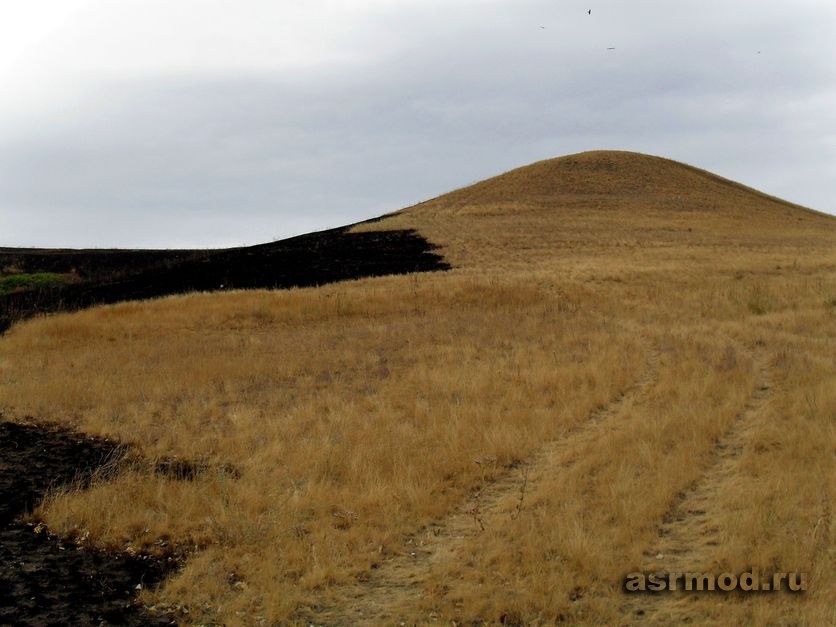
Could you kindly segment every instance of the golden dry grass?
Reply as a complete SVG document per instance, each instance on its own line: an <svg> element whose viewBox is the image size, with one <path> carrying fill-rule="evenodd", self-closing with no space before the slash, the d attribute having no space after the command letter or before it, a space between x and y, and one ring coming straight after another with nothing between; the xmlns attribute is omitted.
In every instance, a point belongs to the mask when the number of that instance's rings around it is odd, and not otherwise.
<svg viewBox="0 0 836 627"><path fill-rule="evenodd" d="M256 623L457 620L610 623L631 621L824 624L836 622L832 525L836 392L836 221L681 164L631 153L595 152L542 162L410 208L364 229L413 227L438 244L455 269L447 273L370 279L313 289L204 294L112 306L21 323L0 340L0 406L7 416L59 421L133 442L149 456L175 455L237 466L239 480L219 471L185 484L134 470L86 491L56 494L38 512L55 531L83 531L97 544L152 548L161 537L194 550L183 571L143 598L150 606L180 606L183 622ZM649 566L649 555L671 523L693 571L785 570L810 572L810 590L803 595L714 595L629 599L619 590L623 574ZM699 526L675 519L698 501L702 512Z"/></svg>

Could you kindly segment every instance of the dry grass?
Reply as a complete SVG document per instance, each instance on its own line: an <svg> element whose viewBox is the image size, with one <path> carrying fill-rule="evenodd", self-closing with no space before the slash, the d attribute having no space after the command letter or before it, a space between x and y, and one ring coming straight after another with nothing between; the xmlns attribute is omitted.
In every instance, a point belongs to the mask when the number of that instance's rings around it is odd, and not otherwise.
<svg viewBox="0 0 836 627"><path fill-rule="evenodd" d="M832 512L836 402L836 221L670 161L622 153L587 153L538 164L419 205L366 228L419 228L456 267L449 273L373 279L315 289L189 296L113 306L26 322L0 340L0 406L8 415L60 421L134 442L149 456L175 455L233 464L242 472L239 480L219 471L185 484L133 471L84 492L58 494L37 512L57 531L85 530L96 543L154 548L161 537L197 551L160 591L144 593L148 604L186 606L185 621L234 623L287 622L323 616L340 623L364 617L498 621L503 616L530 622L620 622L634 617L619 587L623 574L641 567L668 512L699 485L715 486L704 495L711 523L695 541L693 570L800 570L812 574L808 594L648 599L647 619L825 624L834 622ZM429 559L407 602L395 607L364 607L363 585L374 585L377 567L406 562L422 527L447 519L481 485L513 475L549 441L564 444L528 477L524 489L509 490L470 532ZM657 354L654 380L595 425L577 432L588 416L639 380ZM745 414L763 366L771 375L770 397L757 413ZM717 464L717 443L733 434L743 444L725 463Z"/></svg>

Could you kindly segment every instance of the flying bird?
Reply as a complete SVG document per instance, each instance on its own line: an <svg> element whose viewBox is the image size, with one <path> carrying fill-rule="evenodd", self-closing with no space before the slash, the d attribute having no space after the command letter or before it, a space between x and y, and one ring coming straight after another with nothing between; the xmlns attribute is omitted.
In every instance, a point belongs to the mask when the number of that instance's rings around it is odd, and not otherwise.
<svg viewBox="0 0 836 627"><path fill-rule="evenodd" d="M589 15L591 15L591 9L589 9L588 12Z"/></svg>
<svg viewBox="0 0 836 627"><path fill-rule="evenodd" d="M608 47L607 50L615 50L615 48L613 47Z"/></svg>

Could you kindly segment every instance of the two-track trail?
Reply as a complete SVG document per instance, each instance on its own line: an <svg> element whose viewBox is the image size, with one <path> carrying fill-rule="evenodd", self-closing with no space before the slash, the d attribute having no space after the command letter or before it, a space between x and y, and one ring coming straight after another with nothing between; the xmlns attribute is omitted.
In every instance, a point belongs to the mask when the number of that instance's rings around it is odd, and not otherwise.
<svg viewBox="0 0 836 627"><path fill-rule="evenodd" d="M745 405L715 446L711 460L701 476L672 503L661 524L657 541L645 552L641 572L670 573L695 572L702 565L708 564L721 540L716 523L720 506L717 498L731 489L739 474L738 466L747 441L763 417L763 411L772 395L772 376L765 357L760 351L755 351L753 358L757 374L753 388ZM631 594L622 606L623 615L628 622L647 622L663 624L676 624L686 617L694 615L689 605L690 596L674 592Z"/></svg>
<svg viewBox="0 0 836 627"><path fill-rule="evenodd" d="M494 518L508 514L499 506L520 499L519 495L531 490L565 464L565 452L600 436L601 429L617 417L623 406L654 385L657 380L660 358L655 342L648 350L647 362L641 377L628 388L622 391L605 405L593 411L561 437L546 443L528 462L509 469L469 498L450 514L407 539L404 552L381 564L368 579L338 588L334 600L303 620L315 625L371 624L399 624L401 616L414 615L406 609L420 601L425 592L424 585L433 569L455 560L457 549L491 523Z"/></svg>

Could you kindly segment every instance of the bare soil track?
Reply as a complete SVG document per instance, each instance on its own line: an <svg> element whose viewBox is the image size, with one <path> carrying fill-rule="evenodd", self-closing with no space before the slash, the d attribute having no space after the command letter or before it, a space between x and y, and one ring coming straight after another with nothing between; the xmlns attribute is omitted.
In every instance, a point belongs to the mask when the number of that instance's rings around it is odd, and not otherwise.
<svg viewBox="0 0 836 627"><path fill-rule="evenodd" d="M91 550L54 536L32 523L14 522L16 518L32 509L48 490L70 484L83 488L96 473L109 466L124 453L124 447L113 441L42 426L0 422L0 568L0 624L138 624L169 624L168 620L152 617L134 602L137 586L148 586L160 581L176 563L168 560Z"/></svg>
<svg viewBox="0 0 836 627"><path fill-rule="evenodd" d="M772 395L772 379L769 367L761 353L753 354L758 374L755 385L744 408L714 448L712 460L702 476L672 504L660 527L657 543L646 552L642 571L660 573L693 572L699 564L707 564L711 559L713 548L719 544L719 530L710 523L716 518L717 496L726 492L730 483L735 480L739 459L745 447L748 435L758 420L762 419L762 411ZM689 617L693 620L693 609L688 607L688 593L665 592L657 594L648 593L631 595L622 608L626 620L633 622L648 622L654 624L675 624Z"/></svg>
<svg viewBox="0 0 836 627"><path fill-rule="evenodd" d="M466 540L510 513L501 509L503 504L517 499L539 482L546 481L566 463L565 452L581 442L599 437L601 429L618 415L619 410L626 401L652 386L656 379L659 366L659 353L655 346L650 351L644 375L631 386L620 393L604 406L595 410L561 437L545 444L532 460L509 469L477 492L446 518L406 539L402 553L379 566L369 579L344 588L338 592L338 601L327 607L322 607L303 617L308 622L318 625L370 624L398 624L403 616L416 614L406 610L425 594L423 585L433 567L456 559L457 550ZM426 616L425 620L430 623L434 617Z"/></svg>

